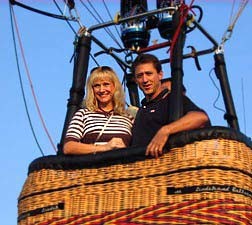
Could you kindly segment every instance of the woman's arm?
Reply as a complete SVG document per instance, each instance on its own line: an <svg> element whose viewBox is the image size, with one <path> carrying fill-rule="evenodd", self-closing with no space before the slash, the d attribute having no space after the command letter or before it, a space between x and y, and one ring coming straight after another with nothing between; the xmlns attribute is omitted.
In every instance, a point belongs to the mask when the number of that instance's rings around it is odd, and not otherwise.
<svg viewBox="0 0 252 225"><path fill-rule="evenodd" d="M72 154L76 155L83 154L88 154L92 153L94 154L97 152L102 152L112 150L112 149L125 148L126 146L122 139L120 138L112 138L109 142L103 145L89 144L82 143L74 141L69 141L64 144L63 150L64 154Z"/></svg>

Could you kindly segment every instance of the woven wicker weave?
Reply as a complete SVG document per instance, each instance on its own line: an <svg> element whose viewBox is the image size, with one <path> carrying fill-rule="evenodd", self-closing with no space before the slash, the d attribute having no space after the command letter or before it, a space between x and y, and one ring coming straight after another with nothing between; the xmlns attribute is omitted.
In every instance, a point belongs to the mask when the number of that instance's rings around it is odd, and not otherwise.
<svg viewBox="0 0 252 225"><path fill-rule="evenodd" d="M19 198L18 210L19 218L19 225L48 224L179 224L252 224L252 149L240 141L223 139L212 139L193 142L182 147L173 148L161 157L157 159L147 159L124 164L116 164L108 166L70 170L45 168L31 172L26 180Z"/></svg>

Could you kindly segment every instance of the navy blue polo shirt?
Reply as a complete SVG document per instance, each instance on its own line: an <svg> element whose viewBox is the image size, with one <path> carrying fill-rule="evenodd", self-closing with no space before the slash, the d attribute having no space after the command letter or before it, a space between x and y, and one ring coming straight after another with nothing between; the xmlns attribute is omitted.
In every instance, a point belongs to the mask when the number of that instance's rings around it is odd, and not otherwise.
<svg viewBox="0 0 252 225"><path fill-rule="evenodd" d="M160 128L165 125L169 124L169 105L171 100L170 95L167 90L164 90L153 100L147 102L144 98L142 102L142 107L140 107L138 111L133 125L132 132L132 146L138 147L143 146L147 146L151 140ZM183 95L182 100L183 98L183 115L191 111L204 111L197 106L187 97Z"/></svg>

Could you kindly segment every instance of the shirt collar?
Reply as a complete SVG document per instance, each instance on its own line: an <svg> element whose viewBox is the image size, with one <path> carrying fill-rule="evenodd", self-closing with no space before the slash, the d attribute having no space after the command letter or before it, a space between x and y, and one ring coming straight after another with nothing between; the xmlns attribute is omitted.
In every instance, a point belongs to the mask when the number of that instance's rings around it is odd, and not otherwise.
<svg viewBox="0 0 252 225"><path fill-rule="evenodd" d="M165 90L162 90L158 96L153 99L152 99L148 101L145 97L141 102L142 105L146 105L157 102L161 99L165 97L169 92L169 90L167 89L163 89Z"/></svg>

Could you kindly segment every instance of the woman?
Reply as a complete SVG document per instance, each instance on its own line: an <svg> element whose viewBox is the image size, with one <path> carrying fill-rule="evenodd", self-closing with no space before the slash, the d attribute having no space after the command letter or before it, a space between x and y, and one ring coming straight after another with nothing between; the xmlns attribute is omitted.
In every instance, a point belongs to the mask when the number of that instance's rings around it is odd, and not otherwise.
<svg viewBox="0 0 252 225"><path fill-rule="evenodd" d="M131 135L132 121L127 116L125 109L125 98L122 86L115 72L110 67L102 66L103 67L94 68L91 73L87 81L87 93L85 101L85 107L78 110L73 117L70 123L67 131L63 150L65 154L84 154L108 151L114 149L123 148L129 146L131 139Z"/></svg>

